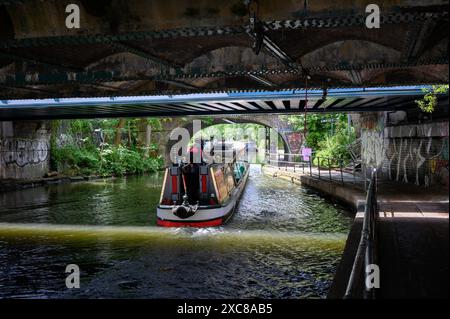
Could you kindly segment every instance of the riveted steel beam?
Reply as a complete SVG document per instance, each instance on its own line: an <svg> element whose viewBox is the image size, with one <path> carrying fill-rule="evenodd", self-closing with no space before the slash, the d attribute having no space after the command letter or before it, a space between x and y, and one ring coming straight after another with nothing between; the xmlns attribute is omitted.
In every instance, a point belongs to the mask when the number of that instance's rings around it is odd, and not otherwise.
<svg viewBox="0 0 450 319"><path fill-rule="evenodd" d="M288 67L290 68L301 69L301 66L293 59L283 50L273 41L268 37L269 36L264 35L263 40L264 49L267 51L273 56L279 60Z"/></svg>
<svg viewBox="0 0 450 319"><path fill-rule="evenodd" d="M47 47L57 45L69 45L110 44L114 42L138 41L164 39L174 39L182 37L190 37L215 36L241 34L246 32L246 26L231 26L217 27L214 26L210 27L200 27L182 28L157 31L146 31L132 32L114 35L107 35L103 34L89 35L61 36L43 37L39 37L9 40L0 42L0 49L13 48L42 47Z"/></svg>
<svg viewBox="0 0 450 319"><path fill-rule="evenodd" d="M37 74L19 74L7 76L0 84L15 85L21 86L26 85L54 84L75 83L90 83L145 80L160 81L175 81L185 79L208 78L220 78L242 76L267 76L281 74L287 74L302 75L301 70L288 68L281 68L277 69L264 69L253 71L243 70L239 70L228 72L197 73L193 72L188 74L167 74L145 75L122 76L119 72L100 71L98 72L71 72L61 73ZM320 72L323 71L342 71L372 69L380 69L411 68L422 65L448 65L448 59L439 59L437 60L381 64L351 65L324 66L307 68L308 71Z"/></svg>
<svg viewBox="0 0 450 319"><path fill-rule="evenodd" d="M48 94L48 93L52 94L56 92L48 90L37 88L29 86L13 86L1 85L0 83L0 88L8 89L13 90L21 90L26 91L39 92Z"/></svg>
<svg viewBox="0 0 450 319"><path fill-rule="evenodd" d="M273 87L277 85L267 79L261 76L253 74L250 74L249 77L262 84L266 86Z"/></svg>
<svg viewBox="0 0 450 319"><path fill-rule="evenodd" d="M241 26L212 26L183 28L155 31L146 31L132 32L114 35L106 35L102 34L92 35L61 36L28 38L11 40L0 42L0 49L16 48L23 47L46 47L56 45L80 45L118 42L184 38L189 37L218 36L242 34L250 32L250 25L243 25ZM366 15L356 15L351 17L345 16L323 17L319 17L290 20L276 20L263 22L264 30L283 30L330 28L356 26L365 27ZM448 17L448 12L398 12L394 13L380 14L380 24L399 24L406 23L411 24L423 21Z"/></svg>
<svg viewBox="0 0 450 319"><path fill-rule="evenodd" d="M349 74L352 82L353 83L360 85L361 85L363 81L360 70L358 69L353 69L348 71Z"/></svg>
<svg viewBox="0 0 450 319"><path fill-rule="evenodd" d="M366 15L355 15L351 16L315 17L293 20L271 21L265 22L264 27L268 30L294 29L317 28L329 28L342 27L361 26L365 26ZM448 17L448 11L446 12L400 12L380 14L380 24L390 24L413 23L441 18Z"/></svg>
<svg viewBox="0 0 450 319"><path fill-rule="evenodd" d="M402 58L407 61L413 60L417 58L419 54L424 42L436 24L436 20L426 20L418 23L412 26L408 31L408 35L407 35L403 51L402 52Z"/></svg>
<svg viewBox="0 0 450 319"><path fill-rule="evenodd" d="M410 68L425 65L448 65L448 57L438 59L433 59L418 61L387 63L353 64L348 64L344 63L331 65L319 66L314 66L304 67L303 70L310 74L319 72L338 71L363 70L368 69L378 69L401 68ZM239 70L224 72L225 71L215 72L194 72L183 74L177 74L173 77L180 78L198 78L211 77L209 78L220 77L247 76L253 75L260 76L282 74L289 74L302 75L302 69L295 68L277 68L267 69L263 69L250 71L246 70Z"/></svg>
<svg viewBox="0 0 450 319"><path fill-rule="evenodd" d="M49 68L77 72L81 71L84 69L61 64L45 61L38 59L25 57L15 53L14 54L5 52L0 52L0 58L16 61L43 65Z"/></svg>
<svg viewBox="0 0 450 319"><path fill-rule="evenodd" d="M257 27L264 25L259 21L255 24L251 23L252 28L248 31L248 35L255 41L254 48L254 52L258 55L262 46L266 52L267 52L275 58L280 61L288 67L298 68L297 63L283 50L273 41L266 35L264 33L264 27ZM251 19L252 22L254 19Z"/></svg>
<svg viewBox="0 0 450 319"><path fill-rule="evenodd" d="M171 80L159 80L159 82L161 82L176 86L182 88L184 88L192 90L198 90L199 88L193 85L179 81Z"/></svg>

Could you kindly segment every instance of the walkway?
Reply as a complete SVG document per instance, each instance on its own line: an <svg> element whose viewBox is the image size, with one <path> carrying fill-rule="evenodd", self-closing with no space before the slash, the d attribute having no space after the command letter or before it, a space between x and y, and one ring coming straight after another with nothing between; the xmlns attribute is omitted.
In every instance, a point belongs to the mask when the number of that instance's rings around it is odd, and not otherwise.
<svg viewBox="0 0 450 319"><path fill-rule="evenodd" d="M426 188L413 185L393 182L383 182L378 185L379 218L378 227L378 249L380 273L380 288L377 297L382 298L448 298L449 284L448 276L449 268L449 201L448 192L442 187L432 187ZM343 298L360 239L363 218L365 195L364 190L354 184L351 179L345 177L344 182L337 182L335 178L330 181L325 173L320 180L317 175L311 176L299 172L295 173L266 167L265 172L273 175L275 173L286 178L295 178L296 181L313 188L329 196L346 202L356 209L355 220L348 237L342 258L337 270L334 281L329 293L328 298ZM360 281L358 290L362 291L364 282Z"/></svg>

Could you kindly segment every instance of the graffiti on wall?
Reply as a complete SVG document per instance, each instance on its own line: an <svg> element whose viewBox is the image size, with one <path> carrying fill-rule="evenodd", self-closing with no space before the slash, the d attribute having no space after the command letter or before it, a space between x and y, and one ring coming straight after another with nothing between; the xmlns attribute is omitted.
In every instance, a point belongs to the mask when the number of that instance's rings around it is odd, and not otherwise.
<svg viewBox="0 0 450 319"><path fill-rule="evenodd" d="M291 153L295 154L299 154L301 149L302 143L302 134L298 132L287 132L289 133L285 133L286 138L290 148Z"/></svg>
<svg viewBox="0 0 450 319"><path fill-rule="evenodd" d="M391 127L386 130L381 130L377 127L373 130L363 130L361 134L361 157L363 162L367 165L379 168L387 179L401 182L427 186L437 182L444 184L448 183L448 130L442 130L438 124L432 125L410 125Z"/></svg>
<svg viewBox="0 0 450 319"><path fill-rule="evenodd" d="M390 179L407 183L411 183L428 186L436 182L446 184L445 180L448 180L448 122L436 122L432 123L413 124L387 127L385 133L389 138L389 147L386 152L387 160L386 170Z"/></svg>
<svg viewBox="0 0 450 319"><path fill-rule="evenodd" d="M8 138L0 139L0 163L7 165L15 165L22 167L29 165L34 165L39 164L44 162L48 160L49 154L49 146L48 142L44 140L32 139L22 139Z"/></svg>
<svg viewBox="0 0 450 319"><path fill-rule="evenodd" d="M445 146L449 139L441 138L433 138L396 138L390 139L390 145L386 152L386 163L385 168L387 171L389 179L419 185L429 186L436 175L446 174L443 170L448 170L448 160L444 160L446 156L448 157L448 147L447 150L447 155L445 155L446 150Z"/></svg>

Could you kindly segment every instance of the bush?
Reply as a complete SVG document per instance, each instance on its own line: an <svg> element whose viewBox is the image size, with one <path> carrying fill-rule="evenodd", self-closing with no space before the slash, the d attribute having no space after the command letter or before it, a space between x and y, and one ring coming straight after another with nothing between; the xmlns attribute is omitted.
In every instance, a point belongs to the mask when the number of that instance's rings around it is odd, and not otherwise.
<svg viewBox="0 0 450 319"><path fill-rule="evenodd" d="M104 176L122 176L126 174L142 174L146 172L153 172L161 168L163 164L161 158L144 158L140 152L136 150L131 150L121 146L108 147L102 150L87 146L79 148L73 145L66 145L53 153L56 162L67 166L78 174L89 175L94 173Z"/></svg>
<svg viewBox="0 0 450 319"><path fill-rule="evenodd" d="M342 160L344 163L348 161L350 157L349 152L348 154L347 146L355 140L355 136L352 131L352 134L348 134L345 132L340 132L334 135L329 135L323 140L319 142L319 149L316 153L314 160L314 165L328 166L328 158L331 166L339 166L339 162Z"/></svg>
<svg viewBox="0 0 450 319"><path fill-rule="evenodd" d="M98 154L98 152L90 150L86 148L79 148L74 145L65 145L60 148L55 150L52 155L53 155L56 162L64 165L76 170L84 169L86 171L94 171L98 169L100 164Z"/></svg>
<svg viewBox="0 0 450 319"><path fill-rule="evenodd" d="M120 176L124 175L128 173L138 174L142 174L144 171L143 165L143 161L139 153L133 150L129 150L124 147L120 145L116 147L107 148L100 153L101 161L101 171L102 175L115 175Z"/></svg>
<svg viewBox="0 0 450 319"><path fill-rule="evenodd" d="M145 172L153 172L158 170L162 168L164 164L164 162L162 158L160 157L153 158L149 157L151 158L144 159L143 163Z"/></svg>

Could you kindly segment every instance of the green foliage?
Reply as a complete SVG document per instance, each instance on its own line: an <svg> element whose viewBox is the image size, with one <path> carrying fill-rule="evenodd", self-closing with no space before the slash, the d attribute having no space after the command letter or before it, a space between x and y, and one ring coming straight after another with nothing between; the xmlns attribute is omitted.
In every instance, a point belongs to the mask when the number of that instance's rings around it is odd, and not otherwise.
<svg viewBox="0 0 450 319"><path fill-rule="evenodd" d="M234 124L219 124L207 127L196 133L192 139L194 140L202 135L204 139L208 139L209 137L218 135L227 139L245 140L243 139L257 140L259 136L258 135L259 130L264 128L262 125L250 123L236 123ZM202 117L202 121L205 122L204 120Z"/></svg>
<svg viewBox="0 0 450 319"><path fill-rule="evenodd" d="M89 174L94 172L98 170L99 166L99 161L98 152L92 151L92 149L84 148L80 148L75 145L69 144L55 149L52 155L54 160L59 163L66 167L66 170L77 172L81 172L81 171L85 174Z"/></svg>
<svg viewBox="0 0 450 319"><path fill-rule="evenodd" d="M159 170L163 167L164 163L163 159L160 157L150 157L143 160L143 166L144 172L153 172Z"/></svg>
<svg viewBox="0 0 450 319"><path fill-rule="evenodd" d="M121 176L127 174L142 174L146 172L152 172L161 168L163 163L162 158L143 158L141 154L137 151L128 149L122 146L119 146L106 149L100 152L101 162L101 167L100 171L102 175L114 175Z"/></svg>
<svg viewBox="0 0 450 319"><path fill-rule="evenodd" d="M340 161L347 162L350 157L347 150L347 146L355 140L354 130L353 129L349 135L344 131L340 131L333 135L327 135L324 139L319 142L319 148L315 155L314 164L318 165L320 160L320 165L328 166L328 164L334 166L338 166Z"/></svg>
<svg viewBox="0 0 450 319"><path fill-rule="evenodd" d="M215 118L206 116L201 118L202 124L204 126L208 126L213 124L214 123L214 119Z"/></svg>
<svg viewBox="0 0 450 319"><path fill-rule="evenodd" d="M307 123L306 138L306 145L316 151L320 149L320 143L326 139L328 135L333 135L339 132L347 132L348 128L347 119L347 114L341 113L335 114L307 114L306 125ZM290 123L297 131L304 132L305 114L300 115L283 115L282 118Z"/></svg>
<svg viewBox="0 0 450 319"><path fill-rule="evenodd" d="M71 120L69 123L69 130L72 134L73 133L85 134L90 132L94 130L93 129L94 121L86 120Z"/></svg>
<svg viewBox="0 0 450 319"><path fill-rule="evenodd" d="M55 160L65 165L68 171L79 174L98 174L104 176L122 176L128 174L141 174L155 171L161 168L163 163L161 158L144 158L141 153L135 150L128 149L120 145L108 147L102 150L82 147L82 148L72 145L67 145L55 151Z"/></svg>
<svg viewBox="0 0 450 319"><path fill-rule="evenodd" d="M315 153L315 156L322 157L320 161L322 165L328 165L328 161L324 158L328 157L334 160L334 163L329 163L333 165L338 164L339 159L347 160L349 157L347 150L347 146L355 140L355 133L353 127L348 127L347 114L341 113L336 114L307 114L306 125L307 125L306 136L306 146L312 148ZM304 133L305 115L303 114L301 115L286 115L282 116L283 119L288 121L297 130ZM315 164L317 164L317 159L315 159Z"/></svg>
<svg viewBox="0 0 450 319"><path fill-rule="evenodd" d="M425 94L422 100L417 100L415 101L418 105L420 109L424 112L428 113L432 113L435 109L437 104L437 95L440 94L444 94L448 92L449 86L450 85L433 85L431 89L424 89L422 90Z"/></svg>
<svg viewBox="0 0 450 319"><path fill-rule="evenodd" d="M99 120L72 120L64 123L66 126L66 134L72 135L73 142L57 148L56 142L56 138L52 139L51 150L51 160L55 167L62 167L65 173L87 175L96 174L104 176L122 176L128 174L141 174L158 170L163 167L163 160L159 157L146 157L144 148L138 146L138 125L139 119L126 119L123 131L128 133L128 142L126 146L123 145L113 146L106 141L112 142L115 134L118 128L119 119L103 119ZM95 129L102 129L106 142L98 146L94 144L93 137L93 133ZM161 127L161 121L158 119L147 119L148 123L152 129ZM56 132L61 123L56 121L53 126L54 132ZM157 147L151 143L149 147L151 151Z"/></svg>

